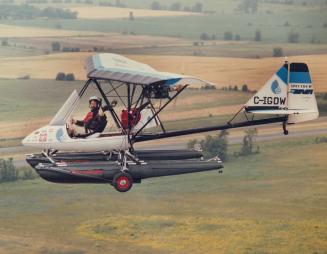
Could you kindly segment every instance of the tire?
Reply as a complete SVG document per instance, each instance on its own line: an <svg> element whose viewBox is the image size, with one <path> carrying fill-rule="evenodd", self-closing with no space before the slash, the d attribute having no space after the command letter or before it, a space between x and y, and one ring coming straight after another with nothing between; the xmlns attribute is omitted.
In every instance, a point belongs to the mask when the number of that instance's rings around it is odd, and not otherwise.
<svg viewBox="0 0 327 254"><path fill-rule="evenodd" d="M118 173L114 176L113 181L112 183L115 189L120 192L126 192L130 190L133 184L133 180L132 176L128 173L125 173L122 172Z"/></svg>

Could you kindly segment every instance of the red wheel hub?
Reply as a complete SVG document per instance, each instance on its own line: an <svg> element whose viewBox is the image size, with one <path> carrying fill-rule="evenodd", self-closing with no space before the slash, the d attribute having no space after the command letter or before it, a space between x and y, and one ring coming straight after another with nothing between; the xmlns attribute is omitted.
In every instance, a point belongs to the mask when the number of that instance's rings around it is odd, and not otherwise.
<svg viewBox="0 0 327 254"><path fill-rule="evenodd" d="M117 183L117 187L120 189L128 189L130 185L130 181L129 181L128 177L124 176L120 176L116 181Z"/></svg>

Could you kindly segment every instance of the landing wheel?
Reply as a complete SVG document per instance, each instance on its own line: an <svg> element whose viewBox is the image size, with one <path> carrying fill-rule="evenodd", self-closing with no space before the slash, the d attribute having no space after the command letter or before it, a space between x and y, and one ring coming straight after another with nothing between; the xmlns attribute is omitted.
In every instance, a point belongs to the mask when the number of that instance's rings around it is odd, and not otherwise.
<svg viewBox="0 0 327 254"><path fill-rule="evenodd" d="M114 176L113 181L112 183L115 189L120 192L126 192L131 189L131 188L133 184L133 180L132 176L128 173L127 173L122 172L118 173Z"/></svg>
<svg viewBox="0 0 327 254"><path fill-rule="evenodd" d="M289 131L288 133L288 130L284 130L284 135L288 135Z"/></svg>

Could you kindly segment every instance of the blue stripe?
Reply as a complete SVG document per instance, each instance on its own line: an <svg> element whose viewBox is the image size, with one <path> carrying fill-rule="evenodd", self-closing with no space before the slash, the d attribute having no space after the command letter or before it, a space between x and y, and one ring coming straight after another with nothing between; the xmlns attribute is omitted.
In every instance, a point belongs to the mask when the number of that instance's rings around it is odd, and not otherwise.
<svg viewBox="0 0 327 254"><path fill-rule="evenodd" d="M276 75L287 85L287 69L283 67L282 67L277 71Z"/></svg>
<svg viewBox="0 0 327 254"><path fill-rule="evenodd" d="M176 78L172 79L169 79L165 81L165 85L169 85L167 86L173 85L182 79L180 78Z"/></svg>
<svg viewBox="0 0 327 254"><path fill-rule="evenodd" d="M311 78L309 72L291 72L290 75L290 83L311 83Z"/></svg>

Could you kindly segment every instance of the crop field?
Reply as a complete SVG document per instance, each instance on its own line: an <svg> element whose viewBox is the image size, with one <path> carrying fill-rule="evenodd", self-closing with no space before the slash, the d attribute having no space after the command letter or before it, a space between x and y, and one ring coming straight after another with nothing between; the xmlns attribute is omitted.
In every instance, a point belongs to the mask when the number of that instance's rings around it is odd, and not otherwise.
<svg viewBox="0 0 327 254"><path fill-rule="evenodd" d="M151 10L147 9L133 9L127 8L105 7L103 6L99 7L95 7L86 6L82 7L76 7L68 8L72 11L78 13L78 18L83 19L112 19L123 18L128 19L131 11L134 18L143 17L163 17L176 16L193 15L197 15L197 14L189 12L164 11Z"/></svg>
<svg viewBox="0 0 327 254"><path fill-rule="evenodd" d="M315 144L314 138L301 138L288 141L280 141L260 143L260 154L240 158L231 157L225 164L224 174L220 175L215 172L202 173L145 180L142 184L134 186L130 192L122 194L117 192L107 185L65 185L48 183L40 179L1 184L0 215L0 253L66 253L115 253L119 252L136 253L264 253L327 253L327 199L326 192L327 188L326 159L324 152L327 148L326 143ZM229 151L238 150L239 146L232 146Z"/></svg>
<svg viewBox="0 0 327 254"><path fill-rule="evenodd" d="M96 49L100 50L101 49L112 52L118 49L123 49L127 50L130 48L137 49L158 47L169 46L173 47L186 45L192 45L192 42L184 39L167 37L142 36L140 35L125 35L114 33L98 35L73 36L59 37L43 37L23 38L19 38L9 39L8 42L11 45L19 45L23 46L32 47L43 50L50 50L52 42L56 41L60 43L62 48L67 47L74 48L78 47L82 51L87 51ZM3 50L6 48L2 46Z"/></svg>
<svg viewBox="0 0 327 254"><path fill-rule="evenodd" d="M126 55L130 58L150 65L160 71L164 71L177 73L194 76L211 82L215 84L219 87L226 86L241 86L246 83L251 90L257 90L281 67L284 62L284 58L274 58L252 59L213 57L173 56L133 55ZM81 80L85 79L84 63L86 58L93 53L65 53L50 55L27 57L23 57L3 58L0 64L0 78L17 78L23 75L30 75L31 78L38 79L54 79L58 72L74 73L76 78ZM303 56L293 56L288 59L292 62L304 62L308 64L316 92L326 92L327 88L326 84L327 76L325 69L327 62L327 55L307 55Z"/></svg>
<svg viewBox="0 0 327 254"><path fill-rule="evenodd" d="M49 29L45 28L31 27L16 26L0 24L0 38L4 38L35 37L55 37L68 36L89 35L98 35L102 33L96 32L92 32L74 31L68 30L68 31L60 29L60 30Z"/></svg>

